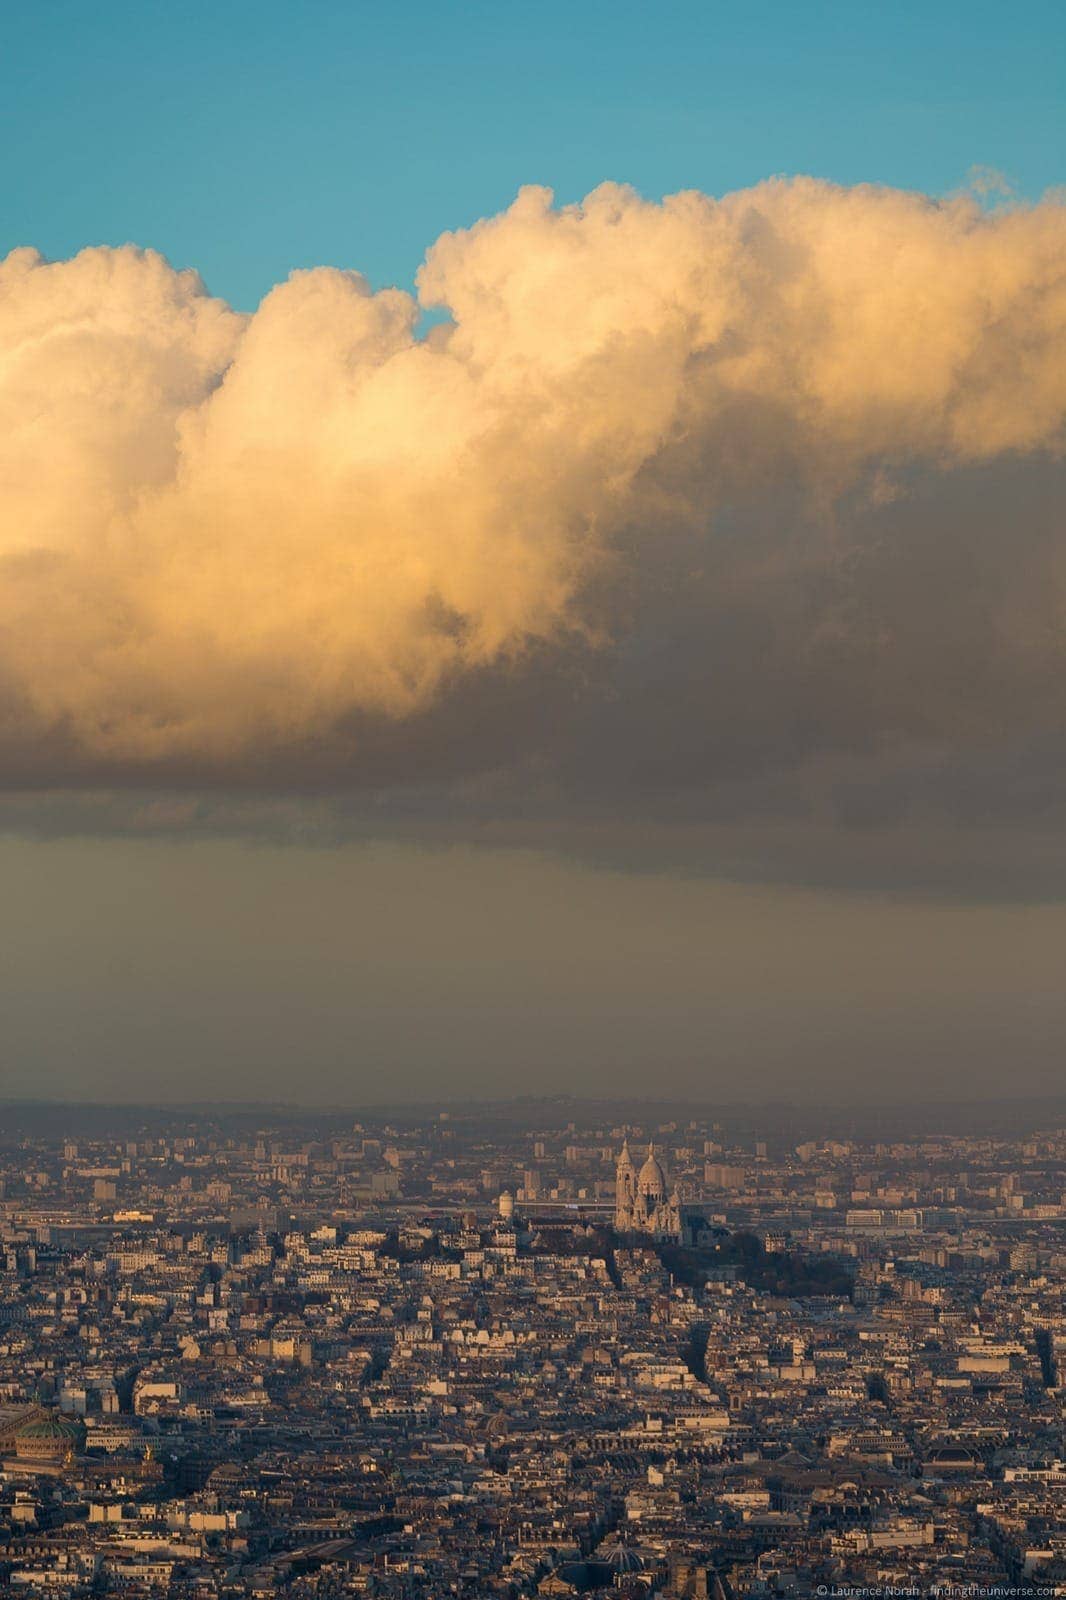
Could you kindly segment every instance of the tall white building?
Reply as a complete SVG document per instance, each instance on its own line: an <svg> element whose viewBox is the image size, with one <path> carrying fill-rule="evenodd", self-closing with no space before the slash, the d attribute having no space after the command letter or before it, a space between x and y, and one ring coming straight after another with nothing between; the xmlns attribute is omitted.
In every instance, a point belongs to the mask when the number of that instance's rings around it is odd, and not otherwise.
<svg viewBox="0 0 1066 1600"><path fill-rule="evenodd" d="M647 1158L638 1173L625 1140L616 1166L615 1228L620 1232L640 1232L658 1239L680 1239L682 1235L681 1202L677 1190L669 1191L663 1165L656 1155L653 1143L649 1145Z"/></svg>

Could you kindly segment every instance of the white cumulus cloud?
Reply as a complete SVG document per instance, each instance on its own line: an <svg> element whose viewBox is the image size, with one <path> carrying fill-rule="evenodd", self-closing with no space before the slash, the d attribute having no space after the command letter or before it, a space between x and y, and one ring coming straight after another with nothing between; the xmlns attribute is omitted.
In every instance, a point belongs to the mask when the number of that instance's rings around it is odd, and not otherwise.
<svg viewBox="0 0 1066 1600"><path fill-rule="evenodd" d="M1052 201L985 212L972 201L802 180L769 182L718 201L690 192L653 204L614 184L559 210L545 190L525 189L507 212L435 242L419 275L419 300L450 315L425 338L418 337L419 303L398 289L372 293L357 274L324 268L296 273L243 317L149 250L93 248L58 264L20 248L0 266L0 741L8 751L58 750L103 770L195 761L222 772L251 752L333 741L354 716L422 716L462 677L613 625L587 603L594 582L631 561L653 571L661 516L703 538L717 514L785 473L824 512L860 482L872 500L891 499L914 467L939 472L1007 456L1061 451L1066 413L1066 207Z"/></svg>

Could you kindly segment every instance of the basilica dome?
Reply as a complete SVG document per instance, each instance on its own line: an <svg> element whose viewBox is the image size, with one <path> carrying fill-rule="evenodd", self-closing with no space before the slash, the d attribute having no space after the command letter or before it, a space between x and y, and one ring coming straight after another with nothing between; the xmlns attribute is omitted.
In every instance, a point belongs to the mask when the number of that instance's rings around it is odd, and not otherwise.
<svg viewBox="0 0 1066 1600"><path fill-rule="evenodd" d="M662 1166L654 1154L654 1147L650 1145L648 1156L638 1175L638 1193L654 1198L665 1199L667 1191L665 1174Z"/></svg>

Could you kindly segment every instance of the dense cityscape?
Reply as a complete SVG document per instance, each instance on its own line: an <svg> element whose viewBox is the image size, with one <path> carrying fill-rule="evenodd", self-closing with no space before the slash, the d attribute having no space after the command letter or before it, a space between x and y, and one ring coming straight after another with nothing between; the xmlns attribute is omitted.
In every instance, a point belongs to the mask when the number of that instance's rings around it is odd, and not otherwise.
<svg viewBox="0 0 1066 1600"><path fill-rule="evenodd" d="M1066 1354L1066 1132L1059 1118L920 1130L792 1119L533 1100L400 1114L10 1109L0 1151L0 1592L63 1595L271 1596L696 1596L1066 1592L1066 1446L1060 1377Z"/></svg>

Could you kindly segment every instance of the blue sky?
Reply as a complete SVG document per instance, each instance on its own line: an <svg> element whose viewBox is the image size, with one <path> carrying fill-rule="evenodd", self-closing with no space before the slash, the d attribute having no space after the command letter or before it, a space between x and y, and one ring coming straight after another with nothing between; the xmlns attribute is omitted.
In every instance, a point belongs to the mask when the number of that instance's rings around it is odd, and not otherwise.
<svg viewBox="0 0 1066 1600"><path fill-rule="evenodd" d="M38 0L0 13L0 145L3 174L2 249L29 243L55 257L90 243L137 241L201 271L212 290L247 308L292 268L323 263L358 267L376 283L410 283L425 248L440 231L502 208L522 182L547 183L563 201L578 198L606 177L629 181L650 197L688 186L719 194L777 172L808 172L845 182L869 180L942 193L962 185L974 164L999 168L1026 197L1064 181L1062 105L1066 60L1066 7L1050 3L743 4L601 0L370 5L357 0L228 0L170 5L148 0Z"/></svg>

